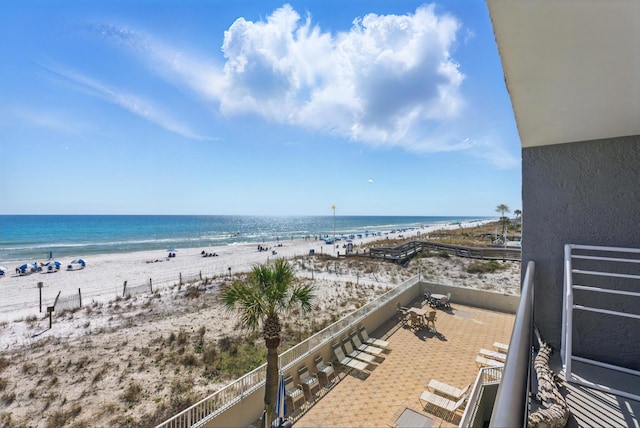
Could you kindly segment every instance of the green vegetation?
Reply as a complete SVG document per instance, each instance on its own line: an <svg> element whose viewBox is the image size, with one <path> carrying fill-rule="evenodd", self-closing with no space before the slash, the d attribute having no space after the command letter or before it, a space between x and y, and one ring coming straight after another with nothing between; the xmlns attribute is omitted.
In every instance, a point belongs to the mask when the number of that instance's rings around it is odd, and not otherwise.
<svg viewBox="0 0 640 428"><path fill-rule="evenodd" d="M476 261L472 262L468 265L466 269L468 273L492 273L496 271L505 269L506 266L495 260L491 260L487 262L480 262Z"/></svg>
<svg viewBox="0 0 640 428"><path fill-rule="evenodd" d="M277 259L273 266L266 264L256 265L245 281L236 280L222 292L222 303L227 310L232 311L236 310L240 313L243 327L256 332L262 323L262 332L267 350L267 369L264 401L267 420L269 425L273 415L278 383L278 346L280 345L282 328L280 320L281 315L297 307L301 308L303 312L311 311L315 295L312 285L296 284L292 266L284 259Z"/></svg>

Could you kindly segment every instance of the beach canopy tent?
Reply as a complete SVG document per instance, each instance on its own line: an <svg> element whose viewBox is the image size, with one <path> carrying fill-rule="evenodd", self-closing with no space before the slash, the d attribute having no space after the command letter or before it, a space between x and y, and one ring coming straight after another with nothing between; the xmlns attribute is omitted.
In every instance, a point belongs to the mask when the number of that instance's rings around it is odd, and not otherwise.
<svg viewBox="0 0 640 428"><path fill-rule="evenodd" d="M86 266L86 262L83 259L79 258L77 259L73 259L68 265L66 270L82 269Z"/></svg>
<svg viewBox="0 0 640 428"><path fill-rule="evenodd" d="M18 270L20 275L24 275L32 273L37 271L38 267L37 263L26 263L21 265L16 269Z"/></svg>
<svg viewBox="0 0 640 428"><path fill-rule="evenodd" d="M56 271L60 269L61 263L57 261L50 261L46 263L45 264L46 269L49 273L50 272Z"/></svg>

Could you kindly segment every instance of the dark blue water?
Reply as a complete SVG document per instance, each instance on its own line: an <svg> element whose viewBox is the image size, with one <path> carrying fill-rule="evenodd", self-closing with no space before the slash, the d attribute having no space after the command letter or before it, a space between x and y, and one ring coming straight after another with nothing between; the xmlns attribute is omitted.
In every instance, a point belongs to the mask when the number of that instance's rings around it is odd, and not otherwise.
<svg viewBox="0 0 640 428"><path fill-rule="evenodd" d="M85 257L92 254L141 251L146 250L171 249L267 242L317 236L334 236L334 216L328 216L225 216L83 215L0 215L0 261L26 260L46 258L51 251L54 257ZM335 221L335 235L351 234L435 225L486 219L482 217L348 216L336 216Z"/></svg>

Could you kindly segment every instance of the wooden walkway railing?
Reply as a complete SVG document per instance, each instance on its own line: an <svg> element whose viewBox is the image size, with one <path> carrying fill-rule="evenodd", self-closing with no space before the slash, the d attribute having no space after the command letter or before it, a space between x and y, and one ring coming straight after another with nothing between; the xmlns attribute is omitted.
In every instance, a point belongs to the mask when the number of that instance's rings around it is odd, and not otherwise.
<svg viewBox="0 0 640 428"><path fill-rule="evenodd" d="M446 251L448 254L462 257L491 260L504 260L517 261L521 260L521 249L517 248L477 247L469 247L440 243L438 242L417 240L408 242L395 246L373 247L369 249L369 253L370 257L376 257L401 263L412 257L421 251L426 250L436 252Z"/></svg>

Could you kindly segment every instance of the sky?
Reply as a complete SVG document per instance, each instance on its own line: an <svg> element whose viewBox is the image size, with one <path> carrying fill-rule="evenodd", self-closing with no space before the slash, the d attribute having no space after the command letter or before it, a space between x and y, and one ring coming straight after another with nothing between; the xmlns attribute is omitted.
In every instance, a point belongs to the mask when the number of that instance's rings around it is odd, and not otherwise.
<svg viewBox="0 0 640 428"><path fill-rule="evenodd" d="M483 0L425 2L364 0L271 1L121 0L25 0L0 3L0 181L2 214L147 214L322 215L341 215L497 216L496 205L505 204L512 210L521 209L521 146L486 5Z"/></svg>

